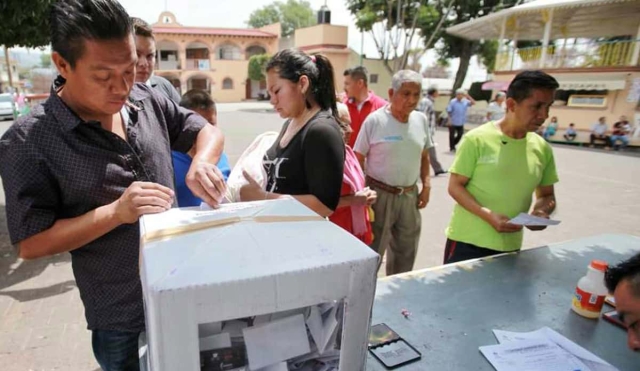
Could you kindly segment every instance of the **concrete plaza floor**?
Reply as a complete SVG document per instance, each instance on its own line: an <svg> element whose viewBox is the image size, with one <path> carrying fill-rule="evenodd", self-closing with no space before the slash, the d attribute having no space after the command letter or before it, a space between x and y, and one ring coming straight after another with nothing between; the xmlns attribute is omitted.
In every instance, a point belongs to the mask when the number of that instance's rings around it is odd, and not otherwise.
<svg viewBox="0 0 640 371"><path fill-rule="evenodd" d="M87 330L82 307L72 273L69 253L34 261L23 261L17 258L15 251L10 244L6 224L4 197L2 193L0 208L0 369L5 371L46 370L99 370L91 351L90 334ZM559 209L553 218L563 221L560 225L541 232L525 232L525 248L535 247L602 233L622 233L640 235L640 157L634 153L619 153L555 145L554 149L560 180L556 188ZM225 104L219 106L219 123L227 137L225 150L233 164L257 134L270 130L279 130L283 120L269 110L269 105L262 103ZM445 240L444 232L454 203L447 193L448 175L433 178L431 200L427 208L422 211L422 234L415 269L430 267L441 263ZM446 168L452 163L453 155L448 152L446 131L438 131L436 136L438 157ZM10 122L0 123L0 134L7 128Z"/></svg>

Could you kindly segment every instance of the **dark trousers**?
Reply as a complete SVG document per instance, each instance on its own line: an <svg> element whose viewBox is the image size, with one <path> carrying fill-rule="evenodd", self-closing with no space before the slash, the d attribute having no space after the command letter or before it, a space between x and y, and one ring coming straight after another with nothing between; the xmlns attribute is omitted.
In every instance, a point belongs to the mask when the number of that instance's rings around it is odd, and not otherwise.
<svg viewBox="0 0 640 371"><path fill-rule="evenodd" d="M92 333L92 345L95 358L103 371L139 371L138 339L140 333L136 332L108 331L109 330L94 330Z"/></svg>
<svg viewBox="0 0 640 371"><path fill-rule="evenodd" d="M435 174L443 173L445 171L444 170L442 166L438 160L436 151L436 147L435 146L429 148L429 157L431 166L433 169Z"/></svg>
<svg viewBox="0 0 640 371"><path fill-rule="evenodd" d="M570 141L576 140L575 139L577 135L575 134L564 134L564 136L565 140Z"/></svg>
<svg viewBox="0 0 640 371"><path fill-rule="evenodd" d="M597 140L603 141L605 142L605 146L610 147L611 145L610 141L610 137L606 135L598 135L591 133L590 136L590 145L594 145L594 142Z"/></svg>
<svg viewBox="0 0 640 371"><path fill-rule="evenodd" d="M447 239L445 249L443 264L447 264L490 256L500 254L503 252L479 247L474 245L458 241Z"/></svg>
<svg viewBox="0 0 640 371"><path fill-rule="evenodd" d="M456 146L460 141L464 133L464 126L455 126L451 125L450 127L449 125L449 138L450 150L453 151L456 149Z"/></svg>

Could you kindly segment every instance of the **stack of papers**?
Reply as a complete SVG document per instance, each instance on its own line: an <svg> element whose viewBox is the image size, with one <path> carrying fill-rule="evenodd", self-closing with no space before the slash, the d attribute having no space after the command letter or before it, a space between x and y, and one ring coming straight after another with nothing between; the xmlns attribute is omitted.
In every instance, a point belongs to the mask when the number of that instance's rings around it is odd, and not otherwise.
<svg viewBox="0 0 640 371"><path fill-rule="evenodd" d="M551 226L560 224L560 221L539 217L532 215L524 213L520 213L520 214L508 221L511 224L526 226Z"/></svg>
<svg viewBox="0 0 640 371"><path fill-rule="evenodd" d="M528 371L619 371L615 367L551 329L546 327L532 332L521 333L498 330L492 330L500 344L480 347L482 353L497 371L509 371L513 370Z"/></svg>

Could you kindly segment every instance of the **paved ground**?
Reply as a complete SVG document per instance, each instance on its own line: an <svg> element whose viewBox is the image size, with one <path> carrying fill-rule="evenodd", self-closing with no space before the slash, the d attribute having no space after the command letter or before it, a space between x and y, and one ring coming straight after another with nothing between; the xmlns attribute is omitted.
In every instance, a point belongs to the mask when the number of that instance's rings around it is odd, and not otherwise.
<svg viewBox="0 0 640 371"><path fill-rule="evenodd" d="M83 310L74 281L68 253L46 259L25 262L18 259L8 239L2 193L0 208L0 369L5 371L46 370L98 370L91 353L90 335L85 329ZM526 232L525 247L533 247L601 233L624 233L640 235L640 159L637 155L616 153L560 146L554 147L561 182L557 187L559 207L555 218L562 220L562 224L543 232ZM282 120L268 110L269 106L261 103L220 105L219 123L227 136L226 149L232 164L257 134L267 130L279 130ZM446 192L447 175L432 180L433 189L430 205L422 212L423 218L422 235L416 269L440 264L445 238L443 232L451 213L453 202ZM437 133L439 159L447 168L454 157L446 151L446 133L442 131ZM9 126L9 122L0 122L0 134Z"/></svg>

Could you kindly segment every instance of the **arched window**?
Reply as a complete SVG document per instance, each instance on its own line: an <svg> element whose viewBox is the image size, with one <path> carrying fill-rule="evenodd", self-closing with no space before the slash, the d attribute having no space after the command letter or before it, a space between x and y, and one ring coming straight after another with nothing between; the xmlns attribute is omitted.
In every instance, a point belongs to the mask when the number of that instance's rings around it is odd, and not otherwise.
<svg viewBox="0 0 640 371"><path fill-rule="evenodd" d="M257 45L256 45L248 47L245 52L247 61L251 56L263 54L266 54L266 49L261 46Z"/></svg>
<svg viewBox="0 0 640 371"><path fill-rule="evenodd" d="M233 80L230 78L225 78L223 81L223 87L222 85L223 90L229 90L233 89Z"/></svg>
<svg viewBox="0 0 640 371"><path fill-rule="evenodd" d="M217 55L218 59L223 60L241 60L241 49L233 44L226 44L218 47Z"/></svg>

